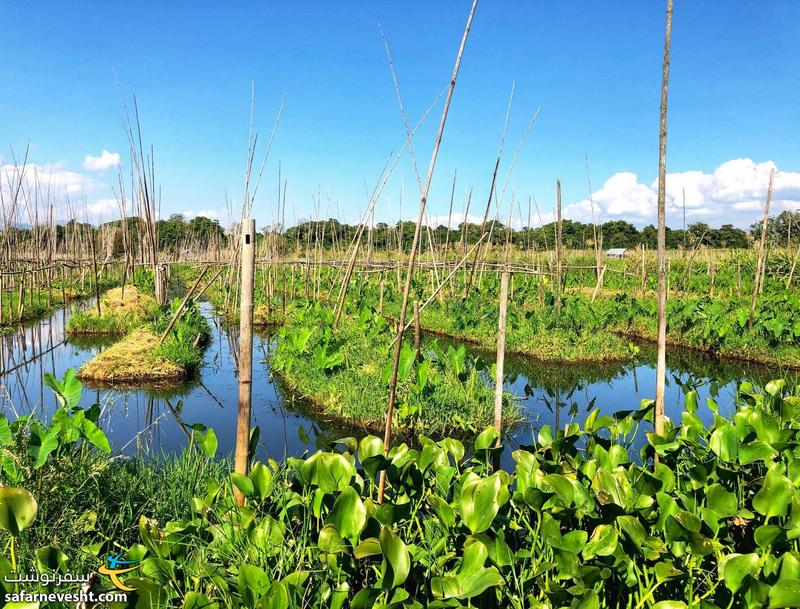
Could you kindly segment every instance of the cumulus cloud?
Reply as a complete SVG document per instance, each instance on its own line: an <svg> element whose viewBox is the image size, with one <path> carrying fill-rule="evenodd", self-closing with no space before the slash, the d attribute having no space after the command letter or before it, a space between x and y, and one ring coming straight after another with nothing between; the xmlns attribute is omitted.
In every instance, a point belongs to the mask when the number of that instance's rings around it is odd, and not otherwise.
<svg viewBox="0 0 800 609"><path fill-rule="evenodd" d="M66 193L70 195L77 195L94 191L102 185L91 177L75 172L66 170L63 163L40 165L30 163L26 165L19 165L7 164L0 166L0 180L5 195L14 190L29 190L38 189L42 192L49 193L53 196L60 196Z"/></svg>
<svg viewBox="0 0 800 609"><path fill-rule="evenodd" d="M694 221L701 220L714 224L731 223L746 226L756 221L762 212L767 193L770 171L775 168L771 213L800 208L800 172L780 171L772 161L758 162L748 158L729 160L710 173L691 171L668 174L666 180L666 199L667 215L673 222L682 216L685 207L687 219ZM649 184L642 183L636 173L620 172L610 177L599 190L592 193L595 215L600 220L624 219L634 223L654 222L657 214L657 179ZM565 207L565 217L583 221L591 220L591 201L587 198Z"/></svg>
<svg viewBox="0 0 800 609"><path fill-rule="evenodd" d="M112 153L104 149L99 156L86 155L83 165L85 169L93 171L103 171L110 168L118 166L120 163L120 155L117 153Z"/></svg>

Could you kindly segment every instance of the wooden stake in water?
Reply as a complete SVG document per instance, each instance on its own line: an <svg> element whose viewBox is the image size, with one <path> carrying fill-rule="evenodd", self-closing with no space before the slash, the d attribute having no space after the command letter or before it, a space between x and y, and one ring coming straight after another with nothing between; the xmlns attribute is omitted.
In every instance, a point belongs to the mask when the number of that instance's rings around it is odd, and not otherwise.
<svg viewBox="0 0 800 609"><path fill-rule="evenodd" d="M496 373L494 403L494 426L498 433L497 445L500 446L500 435L502 432L502 407L504 362L507 309L509 280L510 274L507 270L501 273L499 318L497 342L496 367Z"/></svg>
<svg viewBox="0 0 800 609"><path fill-rule="evenodd" d="M253 308L256 228L254 219L247 219L242 223L240 328L238 361L239 365L238 408L235 454L235 473L247 474L250 431L252 387ZM244 496L235 488L236 501L239 506L244 505Z"/></svg>

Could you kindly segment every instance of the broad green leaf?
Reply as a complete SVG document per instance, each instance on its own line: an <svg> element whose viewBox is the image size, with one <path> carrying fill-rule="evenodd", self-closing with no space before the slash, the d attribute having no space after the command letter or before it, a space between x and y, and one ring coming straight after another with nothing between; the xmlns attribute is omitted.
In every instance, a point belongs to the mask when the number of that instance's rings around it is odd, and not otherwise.
<svg viewBox="0 0 800 609"><path fill-rule="evenodd" d="M326 524L332 525L338 530L342 537L348 539L355 545L367 522L367 511L357 491L351 487L346 487L337 498L327 519Z"/></svg>
<svg viewBox="0 0 800 609"><path fill-rule="evenodd" d="M380 545L384 557L385 569L382 580L382 588L387 589L396 588L404 582L408 576L410 568L410 557L405 543L386 526L381 531L379 538Z"/></svg>
<svg viewBox="0 0 800 609"><path fill-rule="evenodd" d="M617 530L613 526L606 524L601 524L596 527L582 551L583 558L587 560L597 556L607 556L613 554L617 546L618 540Z"/></svg>
<svg viewBox="0 0 800 609"><path fill-rule="evenodd" d="M713 431L709 440L709 446L714 453L723 461L732 462L736 461L738 453L739 439L735 428L731 424L723 423Z"/></svg>
<svg viewBox="0 0 800 609"><path fill-rule="evenodd" d="M462 486L459 505L459 510L466 525L473 534L486 531L491 525L499 510L509 499L509 492L507 486L507 481L500 472L494 474L486 478L481 478L470 471Z"/></svg>
<svg viewBox="0 0 800 609"><path fill-rule="evenodd" d="M733 593L739 590L747 576L753 575L757 571L759 560L759 554L734 554L724 557L720 567L726 587Z"/></svg>
<svg viewBox="0 0 800 609"><path fill-rule="evenodd" d="M21 488L7 487L0 487L0 528L5 529L15 536L30 525L34 520L38 510L38 506L34 497L26 490Z"/></svg>
<svg viewBox="0 0 800 609"><path fill-rule="evenodd" d="M268 467L261 462L257 462L252 468L249 477L251 481L255 495L262 501L272 492L273 486L273 478L272 473Z"/></svg>
<svg viewBox="0 0 800 609"><path fill-rule="evenodd" d="M752 503L755 510L769 519L776 516L785 516L789 507L794 488L791 480L775 469L768 472L764 480L762 487L754 497Z"/></svg>
<svg viewBox="0 0 800 609"><path fill-rule="evenodd" d="M494 427L488 426L475 438L475 450L482 450L494 448L499 437L499 435Z"/></svg>

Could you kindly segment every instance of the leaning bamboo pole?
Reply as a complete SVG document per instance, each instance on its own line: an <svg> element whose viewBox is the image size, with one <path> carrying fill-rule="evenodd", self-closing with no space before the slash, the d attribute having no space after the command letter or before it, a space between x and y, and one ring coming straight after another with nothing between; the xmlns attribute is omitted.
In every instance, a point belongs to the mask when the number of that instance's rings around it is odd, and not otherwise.
<svg viewBox="0 0 800 609"><path fill-rule="evenodd" d="M766 239L769 220L769 211L771 200L773 187L774 175L775 171L773 167L770 173L767 195L764 210L764 215L762 221L761 230L755 275L748 320L748 329L752 329L757 301L758 296L761 291L765 266Z"/></svg>
<svg viewBox="0 0 800 609"><path fill-rule="evenodd" d="M445 126L457 79L459 69L468 37L478 0L473 0L458 52L444 105L435 143L432 153L425 184L422 192L412 245L407 267L398 324L398 331L389 386L389 399L386 414L384 436L384 450L388 453L391 442L391 429L397 385L398 370L411 283L422 224L424 217L427 200ZM386 471L382 470L380 475L377 498L377 503L382 504L385 490Z"/></svg>

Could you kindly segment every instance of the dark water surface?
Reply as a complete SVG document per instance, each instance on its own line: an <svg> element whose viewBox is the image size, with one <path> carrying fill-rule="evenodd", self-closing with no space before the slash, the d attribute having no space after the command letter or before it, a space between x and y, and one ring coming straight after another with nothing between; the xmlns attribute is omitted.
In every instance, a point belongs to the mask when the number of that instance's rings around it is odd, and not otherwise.
<svg viewBox="0 0 800 609"><path fill-rule="evenodd" d="M101 424L115 450L130 455L175 451L187 443L187 426L199 422L216 430L221 454L231 453L236 431L237 381L234 348L237 341L234 330L221 326L206 303L201 306L212 325L212 340L205 354L205 365L197 376L182 386L168 390L156 388L85 388L81 405L101 404ZM517 356L507 356L505 388L519 399L528 421L514 429L507 443L503 465L514 466L509 452L521 444L530 444L538 429L545 424L563 426L571 420L582 422L589 411L597 407L606 415L623 409L638 409L642 401L655 395L655 348L643 344L636 361L624 364L584 365L552 365ZM114 341L104 338L74 339L64 336L69 310L59 310L47 319L25 327L23 331L0 336L0 412L9 417L35 412L47 420L57 404L52 392L43 384L44 373L52 372L60 378L68 368L78 368ZM268 355L277 338L267 332L254 337L253 398L254 423L261 429L260 458L294 456L327 447L333 439L354 434L315 415L300 402L291 399L280 383L270 377ZM733 411L736 387L743 378L762 384L773 378L794 377L797 373L775 368L721 360L696 352L673 350L668 352L667 416L679 421L685 391L696 388L700 395L701 417L708 422L713 416L705 405L705 397L715 397L723 414ZM488 366L493 360L493 354L471 350L471 355Z"/></svg>

